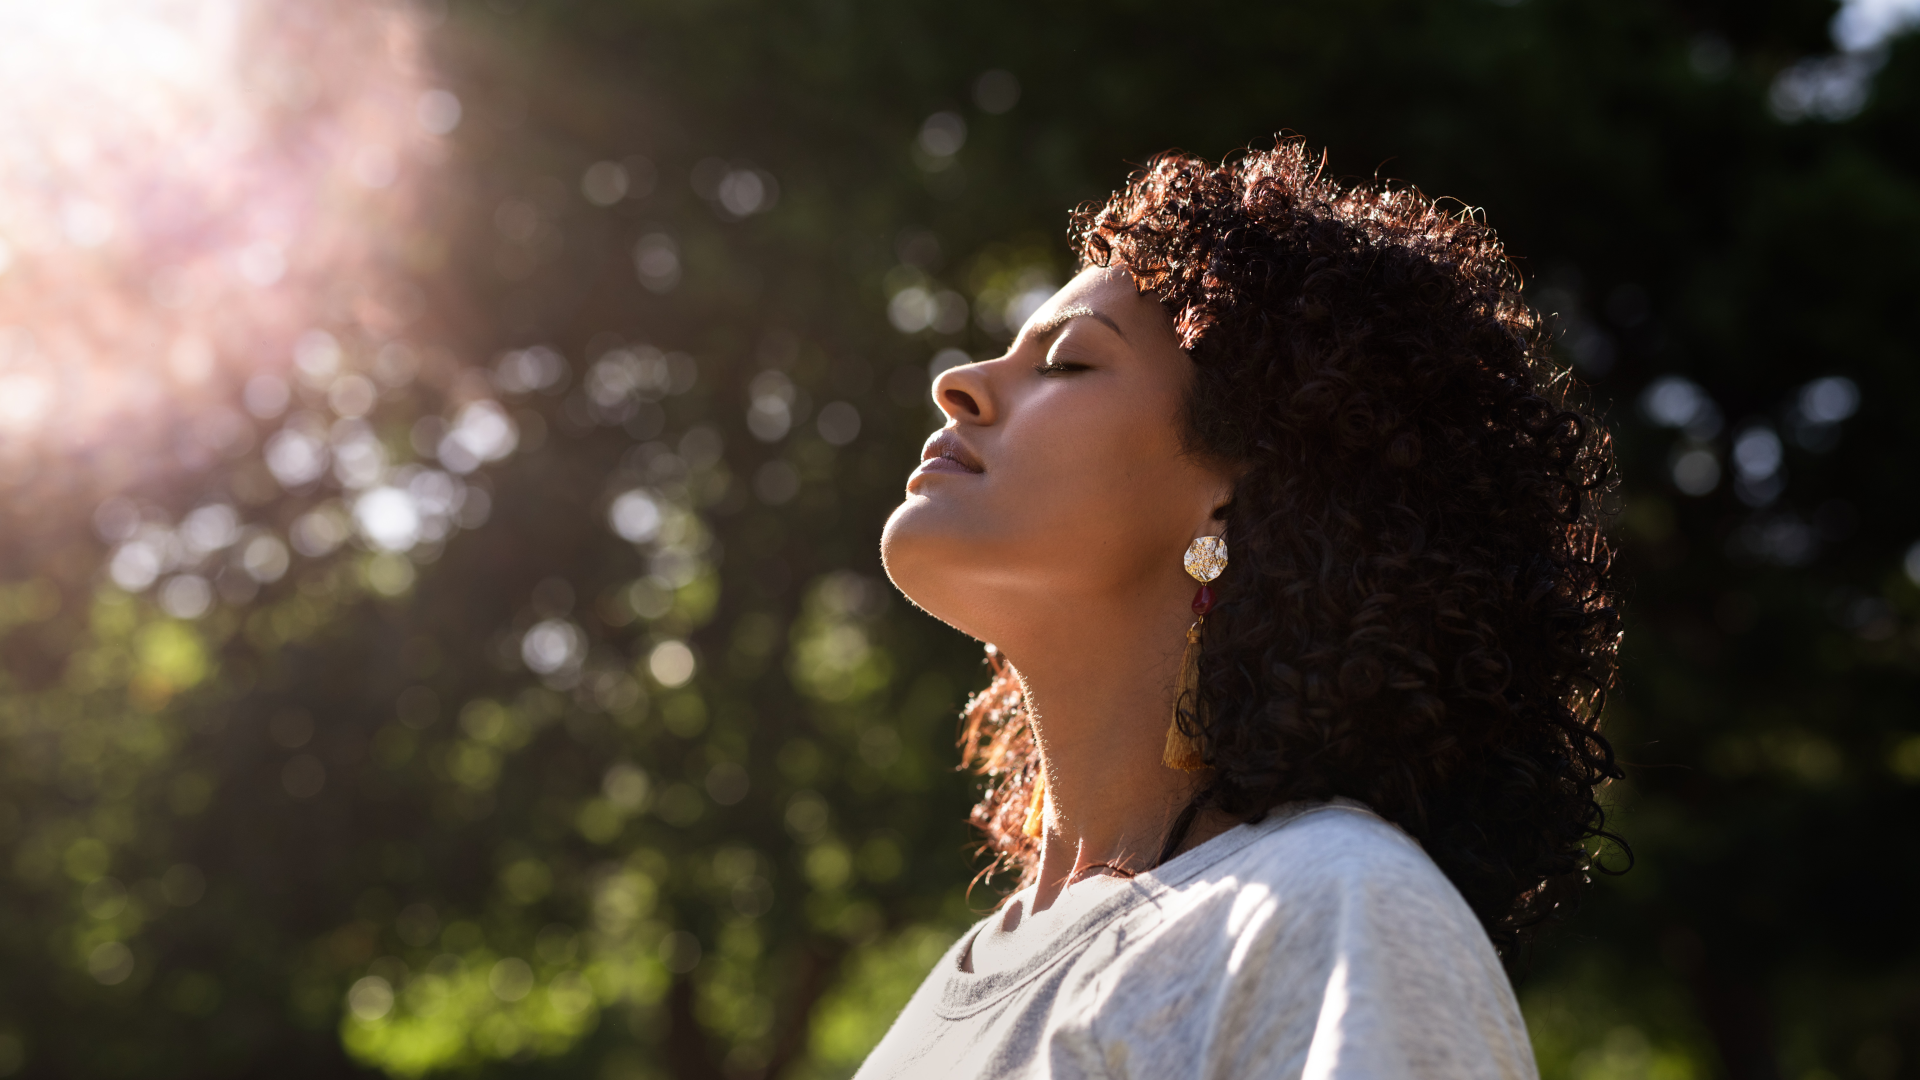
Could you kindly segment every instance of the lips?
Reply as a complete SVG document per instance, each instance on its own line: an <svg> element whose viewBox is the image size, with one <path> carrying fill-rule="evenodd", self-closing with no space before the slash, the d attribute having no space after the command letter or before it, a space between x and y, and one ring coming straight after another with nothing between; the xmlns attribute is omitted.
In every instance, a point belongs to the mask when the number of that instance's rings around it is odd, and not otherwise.
<svg viewBox="0 0 1920 1080"><path fill-rule="evenodd" d="M952 428L943 428L928 439L923 449L922 462L917 471L921 473L944 472L979 474L985 471L984 466L979 459L959 438Z"/></svg>

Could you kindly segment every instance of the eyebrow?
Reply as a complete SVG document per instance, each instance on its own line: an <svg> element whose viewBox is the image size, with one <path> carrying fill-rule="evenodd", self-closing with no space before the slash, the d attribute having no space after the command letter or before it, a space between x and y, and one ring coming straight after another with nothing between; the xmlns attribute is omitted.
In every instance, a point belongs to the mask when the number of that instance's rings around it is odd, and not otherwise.
<svg viewBox="0 0 1920 1080"><path fill-rule="evenodd" d="M1037 338L1043 338L1051 334L1067 322L1078 317L1090 317L1106 325L1124 340L1127 336L1114 320L1105 314L1083 305L1079 305L1061 310L1047 320L1032 327L1032 333Z"/></svg>

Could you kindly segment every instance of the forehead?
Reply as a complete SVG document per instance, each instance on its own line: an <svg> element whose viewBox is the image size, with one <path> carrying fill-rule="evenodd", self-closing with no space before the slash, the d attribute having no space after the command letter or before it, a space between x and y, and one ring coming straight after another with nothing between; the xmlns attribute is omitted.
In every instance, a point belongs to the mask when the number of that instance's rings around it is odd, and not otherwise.
<svg viewBox="0 0 1920 1080"><path fill-rule="evenodd" d="M1130 343L1146 352L1178 347L1170 317L1158 301L1139 292L1130 273L1120 267L1089 267L1078 274L1033 313L1027 325L1030 330L1050 330L1078 309L1095 312L1113 322Z"/></svg>

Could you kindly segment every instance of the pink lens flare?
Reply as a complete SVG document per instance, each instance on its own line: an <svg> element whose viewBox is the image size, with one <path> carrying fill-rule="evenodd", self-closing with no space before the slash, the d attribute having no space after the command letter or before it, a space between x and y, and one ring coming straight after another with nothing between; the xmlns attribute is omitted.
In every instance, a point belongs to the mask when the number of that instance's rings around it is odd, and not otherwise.
<svg viewBox="0 0 1920 1080"><path fill-rule="evenodd" d="M66 0L0 9L0 249L0 490L16 501L98 496L163 470L200 468L258 444L290 395L240 393L250 378L266 374L298 391L291 399L365 403L375 356L417 327L426 305L418 277L435 269L444 245L421 212L422 196L448 156L447 135L458 125L459 101L433 83L423 57L424 21L412 6L349 0ZM295 366L301 342L333 341L329 362Z"/></svg>

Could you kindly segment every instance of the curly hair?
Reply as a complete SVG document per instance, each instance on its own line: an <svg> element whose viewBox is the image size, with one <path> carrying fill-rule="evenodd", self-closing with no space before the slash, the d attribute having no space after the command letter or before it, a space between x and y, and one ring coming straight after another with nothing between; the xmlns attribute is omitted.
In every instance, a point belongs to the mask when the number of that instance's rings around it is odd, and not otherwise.
<svg viewBox="0 0 1920 1080"><path fill-rule="evenodd" d="M1225 527L1233 552L1203 638L1198 691L1178 702L1181 727L1200 739L1209 768L1193 801L1172 821L1160 860L1176 852L1200 812L1212 808L1251 822L1282 802L1343 796L1360 800L1422 842L1507 956L1584 885L1605 820L1596 789L1620 775L1598 721L1616 673L1619 621L1602 502L1617 480L1609 432L1577 402L1570 375L1552 361L1545 322L1522 301L1521 279L1478 210L1448 211L1413 188L1384 183L1342 184L1323 176L1324 160L1293 139L1216 165L1180 153L1158 156L1107 201L1075 211L1070 235L1082 266L1122 265L1169 310L1194 372L1185 418L1187 451L1240 469ZM1039 852L1024 830L1039 766L1015 672L988 646L992 683L966 706L962 759L987 778L973 816L996 863L1031 881Z"/></svg>

